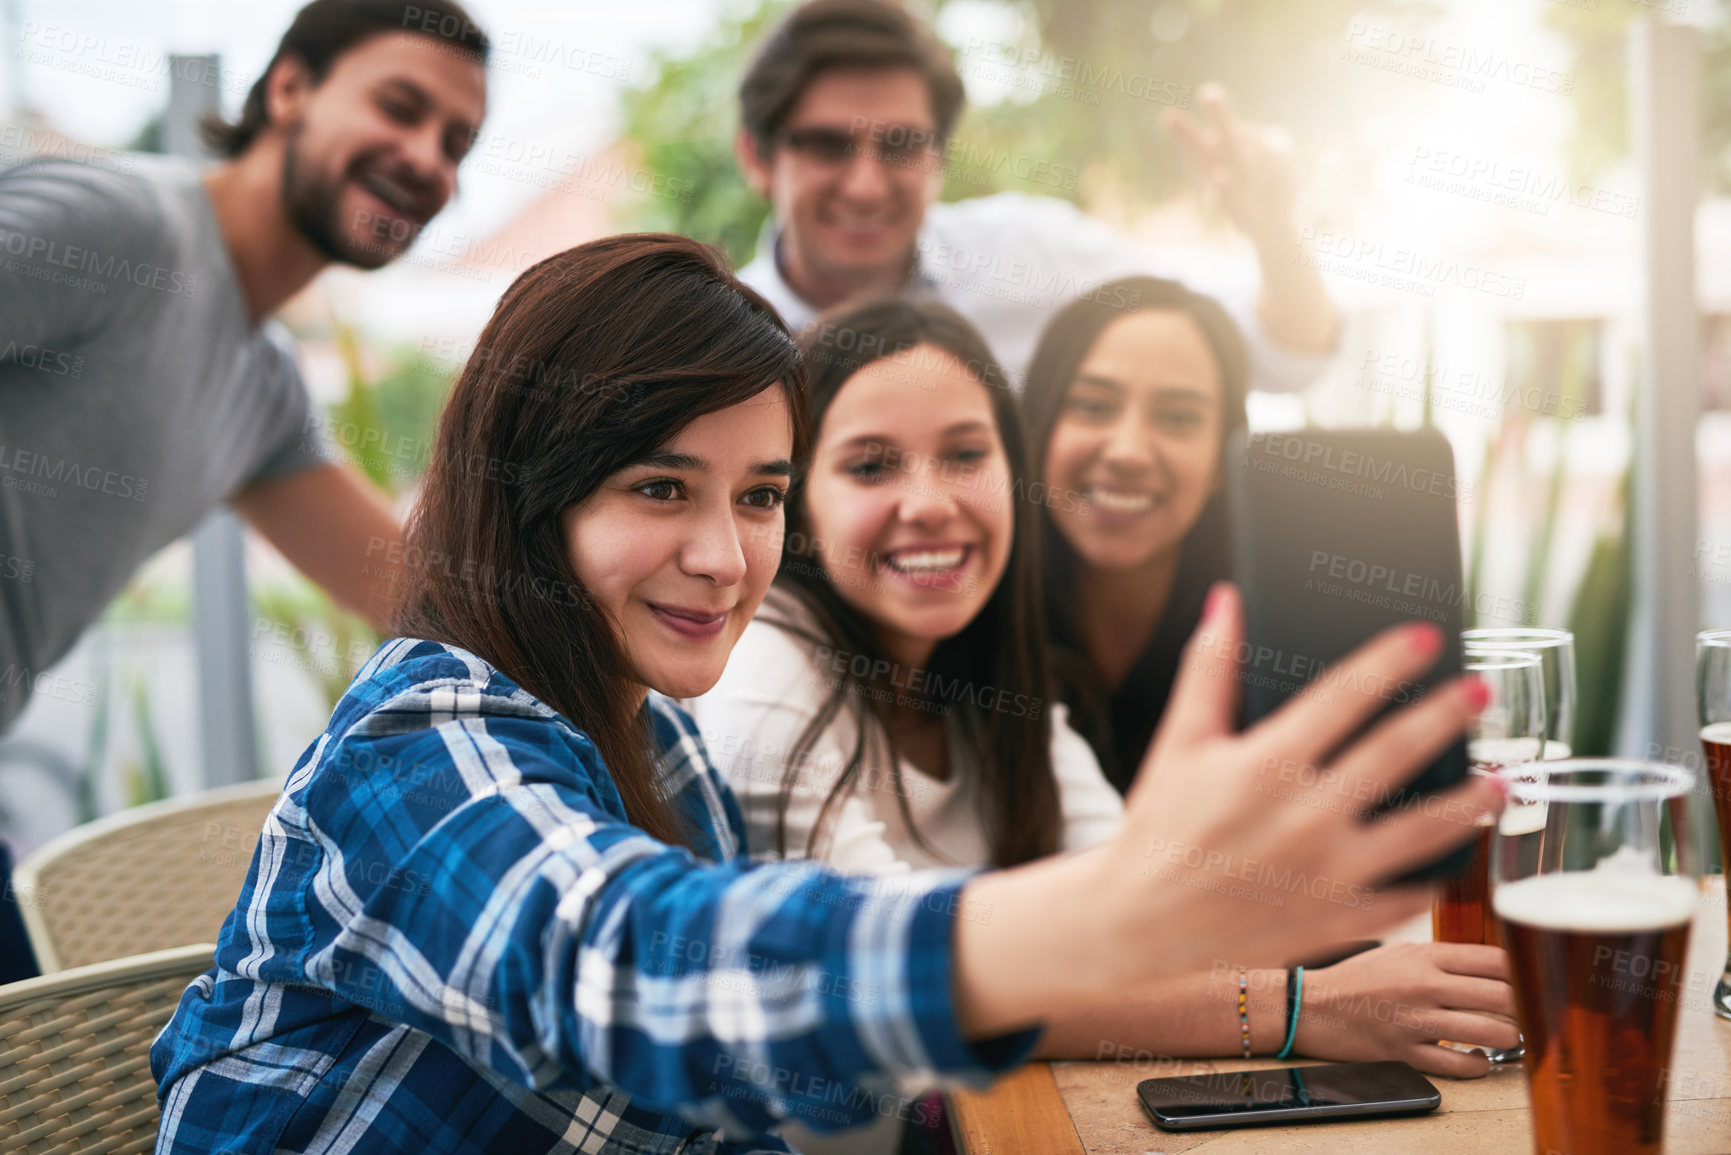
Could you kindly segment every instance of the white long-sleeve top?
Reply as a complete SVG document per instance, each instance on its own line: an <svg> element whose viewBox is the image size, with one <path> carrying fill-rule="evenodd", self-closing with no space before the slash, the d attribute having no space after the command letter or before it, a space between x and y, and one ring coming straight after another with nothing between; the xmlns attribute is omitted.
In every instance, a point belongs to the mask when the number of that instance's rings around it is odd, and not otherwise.
<svg viewBox="0 0 1731 1155"><path fill-rule="evenodd" d="M749 848L754 858L775 856L776 811L785 768L802 734L831 691L836 675L811 644L760 617L747 626L718 684L708 693L689 702L714 763L733 789L744 813ZM935 779L904 758L899 761L901 795L926 847L915 841L899 807L895 779L883 759L884 741L868 741L866 760L850 794L838 803L812 856L844 872L881 875L946 866L985 866L990 858L978 800L980 781L978 755L953 727L949 735L951 776ZM1062 702L1037 702L1052 713L1051 757L1062 810L1062 848L1070 851L1109 837L1122 819L1122 799L1105 778L1087 742L1071 728ZM811 745L787 812L787 857L803 857L821 808L853 750L857 724L850 701ZM787 617L792 598L774 594L774 616Z"/></svg>

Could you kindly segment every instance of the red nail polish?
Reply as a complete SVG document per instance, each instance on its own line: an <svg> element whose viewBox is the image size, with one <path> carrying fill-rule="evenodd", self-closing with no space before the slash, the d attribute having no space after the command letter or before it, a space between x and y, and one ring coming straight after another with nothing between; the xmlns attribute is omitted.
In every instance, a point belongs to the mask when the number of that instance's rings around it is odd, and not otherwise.
<svg viewBox="0 0 1731 1155"><path fill-rule="evenodd" d="M1468 703L1475 712L1483 710L1489 703L1491 696L1491 690L1488 684L1479 678L1469 678L1464 681L1464 689Z"/></svg>
<svg viewBox="0 0 1731 1155"><path fill-rule="evenodd" d="M1407 627L1407 640L1413 651L1422 656L1429 657L1441 652L1443 641L1442 630L1430 622L1413 623Z"/></svg>
<svg viewBox="0 0 1731 1155"><path fill-rule="evenodd" d="M1217 581L1211 585L1206 596L1202 617L1203 621L1212 623L1221 609L1227 583Z"/></svg>

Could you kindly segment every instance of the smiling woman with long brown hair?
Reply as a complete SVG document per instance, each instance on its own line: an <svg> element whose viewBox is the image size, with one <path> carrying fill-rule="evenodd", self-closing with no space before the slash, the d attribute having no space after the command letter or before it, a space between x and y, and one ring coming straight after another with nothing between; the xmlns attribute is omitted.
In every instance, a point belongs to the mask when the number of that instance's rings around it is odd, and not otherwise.
<svg viewBox="0 0 1731 1155"><path fill-rule="evenodd" d="M455 388L408 544L410 594L400 628L359 673L293 771L267 821L236 908L220 931L214 968L192 984L150 1055L164 1111L157 1151L704 1152L787 1151L779 1138L753 1138L792 1117L829 1130L867 1120L902 1077L985 1079L1024 1057L1040 1019L1217 956L1265 958L1360 934L1424 908L1429 894L1393 892L1366 906L1292 895L1277 917L1249 919L1199 888L1183 866L1160 878L1143 869L1152 838L1242 853L1251 838L1265 861L1360 889L1462 841L1472 828L1417 811L1367 829L1350 816L1255 797L1256 772L1271 751L1316 761L1381 704L1369 694L1299 705L1242 737L1226 732L1229 679L1208 676L1207 654L1241 636L1235 596L1220 592L1173 712L1121 834L1091 851L1003 872L935 874L892 889L807 864L752 865L742 855L742 821L688 717L668 699L707 690L769 585L781 552L783 496L804 455L804 373L785 327L706 247L680 237L612 237L547 258L509 287ZM1459 683L1406 710L1334 759L1341 775L1376 788L1407 777L1461 730L1477 698ZM1421 626L1388 634L1353 656L1355 685L1408 676L1435 660L1439 638ZM1450 796L1470 814L1495 806L1496 786L1475 783ZM1239 801L1224 825L1217 795ZM1209 794L1192 790L1207 764Z"/></svg>

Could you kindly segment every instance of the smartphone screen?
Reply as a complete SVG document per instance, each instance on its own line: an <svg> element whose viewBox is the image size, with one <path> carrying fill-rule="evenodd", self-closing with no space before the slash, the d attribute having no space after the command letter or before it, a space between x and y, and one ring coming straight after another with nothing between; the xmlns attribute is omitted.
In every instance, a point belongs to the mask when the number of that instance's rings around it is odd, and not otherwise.
<svg viewBox="0 0 1731 1155"><path fill-rule="evenodd" d="M1158 1126L1167 1129L1212 1128L1339 1117L1416 1113L1436 1109L1441 1096L1425 1078L1405 1062L1384 1062L1334 1064L1144 1080L1136 1088L1143 1104Z"/></svg>
<svg viewBox="0 0 1731 1155"><path fill-rule="evenodd" d="M1228 503L1233 526L1235 572L1244 599L1246 638L1238 656L1243 725L1250 726L1300 692L1325 701L1366 691L1384 699L1384 711L1412 704L1462 667L1460 634L1469 597L1462 574L1457 490L1452 451L1444 437L1434 431L1303 429L1289 433L1237 435L1225 459ZM1384 628L1415 620L1428 621L1442 629L1445 648L1433 670L1411 680L1362 682L1333 664ZM1468 773L1466 746L1461 740L1383 804L1403 806L1455 784ZM1465 870L1469 849L1465 846L1441 861L1415 871L1408 878L1449 877ZM1308 770L1293 765L1278 771L1300 786ZM1361 799L1335 799L1362 806Z"/></svg>

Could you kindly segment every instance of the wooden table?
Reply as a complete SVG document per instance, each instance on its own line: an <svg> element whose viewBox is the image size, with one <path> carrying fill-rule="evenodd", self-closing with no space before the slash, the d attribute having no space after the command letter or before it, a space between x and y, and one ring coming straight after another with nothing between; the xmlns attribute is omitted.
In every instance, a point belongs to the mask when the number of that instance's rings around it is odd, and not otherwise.
<svg viewBox="0 0 1731 1155"><path fill-rule="evenodd" d="M1427 1075L1442 1094L1439 1110L1419 1117L1178 1133L1156 1130L1136 1098L1135 1085L1145 1078L1311 1064L1307 1061L1223 1060L1201 1061L1035 1063L1000 1081L989 1093L956 1093L951 1114L960 1146L970 1155L1162 1155L1201 1150L1207 1155L1249 1155L1266 1152L1318 1153L1322 1155L1388 1155L1463 1151L1478 1155L1531 1155L1533 1143L1523 1067L1519 1063L1497 1068L1481 1079L1455 1080ZM1727 926L1725 879L1718 876L1706 881L1689 951L1687 992L1675 1052L1677 1076L1667 1085L1666 1155L1726 1155L1731 1152L1731 1022L1712 1013L1711 993L1725 961ZM1428 940L1428 918L1402 927L1390 939Z"/></svg>

